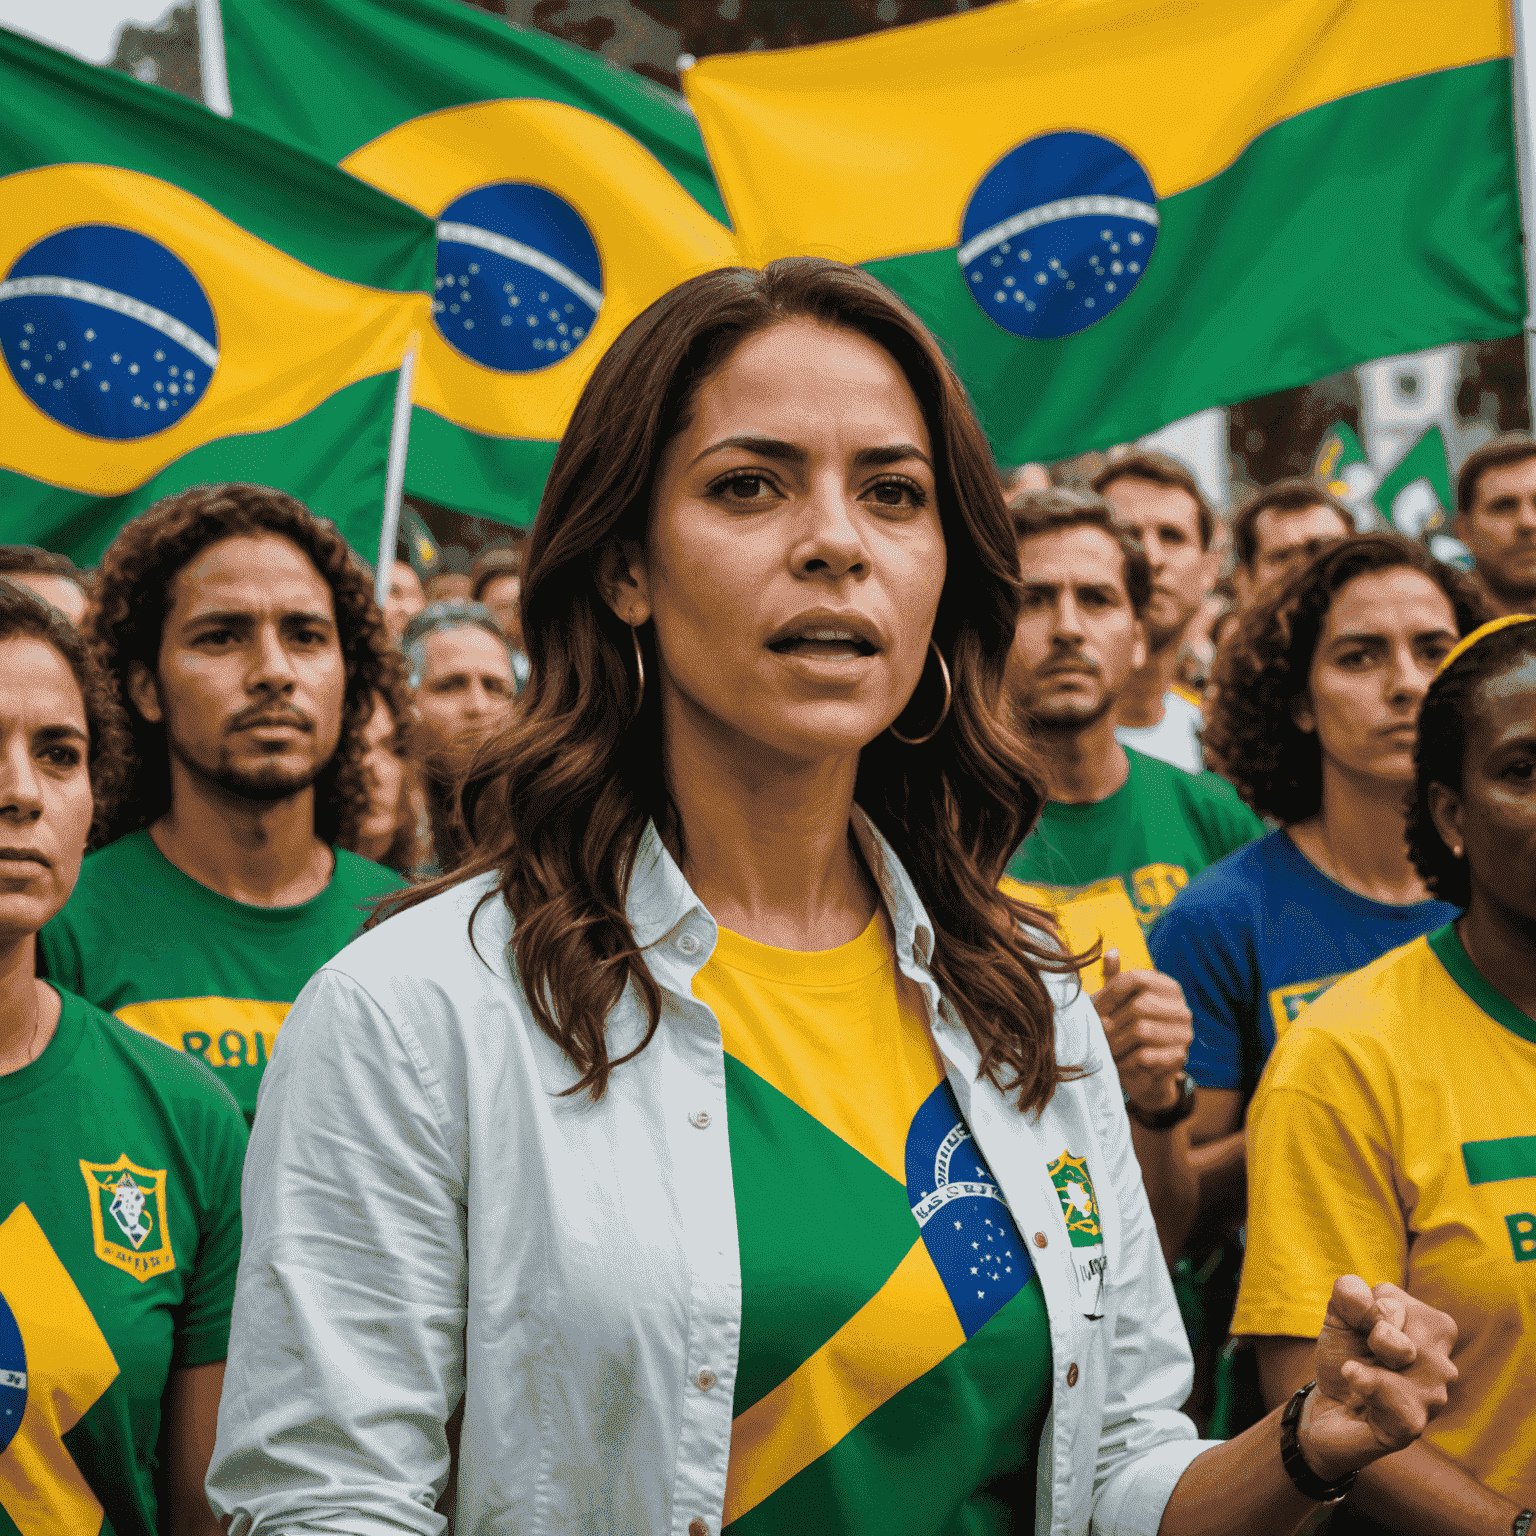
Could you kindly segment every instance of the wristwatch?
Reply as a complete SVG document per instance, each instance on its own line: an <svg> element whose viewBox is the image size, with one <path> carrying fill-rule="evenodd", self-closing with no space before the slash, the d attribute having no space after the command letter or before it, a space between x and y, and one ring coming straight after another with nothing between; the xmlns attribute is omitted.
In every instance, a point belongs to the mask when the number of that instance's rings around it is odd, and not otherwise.
<svg viewBox="0 0 1536 1536"><path fill-rule="evenodd" d="M1305 1402L1318 1383L1314 1380L1301 1387L1291 1398L1281 1419L1281 1454L1284 1467L1294 1486L1306 1497L1320 1503L1335 1503L1343 1499L1354 1486L1358 1473L1353 1471L1331 1484L1325 1482L1309 1467L1299 1441L1299 1424Z"/></svg>
<svg viewBox="0 0 1536 1536"><path fill-rule="evenodd" d="M1139 1107L1127 1097L1125 1105L1128 1115L1144 1128L1153 1131L1164 1131L1184 1121L1193 1111L1195 1099L1195 1084L1186 1071L1178 1079L1179 1097L1171 1107L1158 1111L1147 1111Z"/></svg>

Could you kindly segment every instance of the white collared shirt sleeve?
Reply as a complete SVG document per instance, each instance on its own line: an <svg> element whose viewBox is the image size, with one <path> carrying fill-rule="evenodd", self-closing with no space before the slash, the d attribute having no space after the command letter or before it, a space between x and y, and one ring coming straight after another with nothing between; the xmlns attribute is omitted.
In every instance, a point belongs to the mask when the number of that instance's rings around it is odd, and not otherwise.
<svg viewBox="0 0 1536 1536"><path fill-rule="evenodd" d="M1121 1219L1120 1256L1104 1300L1114 1322L1095 1471L1092 1530L1096 1536L1157 1536L1168 1500L1190 1462L1220 1442L1200 1441L1192 1422L1180 1409L1192 1386L1190 1355L1181 1317L1146 1196L1115 1067L1102 1025L1085 997L1072 1006L1086 1010L1085 1031L1096 1070L1083 1083L1112 1177L1114 1195Z"/></svg>
<svg viewBox="0 0 1536 1536"><path fill-rule="evenodd" d="M463 1395L466 1308L465 1156L452 1134L441 1085L400 1009L382 1010L354 978L327 969L309 983L289 1016L264 1081L243 1178L245 1233L215 1452L208 1479L210 1502L233 1536L310 1532L436 1536L446 1522L433 1508L450 1472L445 1423Z"/></svg>

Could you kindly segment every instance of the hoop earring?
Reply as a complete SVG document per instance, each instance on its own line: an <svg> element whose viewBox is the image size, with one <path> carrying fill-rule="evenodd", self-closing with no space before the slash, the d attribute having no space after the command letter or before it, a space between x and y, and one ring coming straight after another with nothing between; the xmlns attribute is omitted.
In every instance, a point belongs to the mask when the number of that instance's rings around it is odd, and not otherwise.
<svg viewBox="0 0 1536 1536"><path fill-rule="evenodd" d="M938 661L943 679L945 691L944 703L937 720L931 729L924 735L914 738L902 735L896 728L894 721L888 729L890 734L898 741L906 745L913 746L926 743L934 737L946 721L952 705L952 690L950 674L944 658L936 643L930 638L929 646Z"/></svg>
<svg viewBox="0 0 1536 1536"><path fill-rule="evenodd" d="M639 717L645 696L645 675L642 650L638 636L638 627L631 622L631 634L636 664L638 685L637 696L630 723Z"/></svg>

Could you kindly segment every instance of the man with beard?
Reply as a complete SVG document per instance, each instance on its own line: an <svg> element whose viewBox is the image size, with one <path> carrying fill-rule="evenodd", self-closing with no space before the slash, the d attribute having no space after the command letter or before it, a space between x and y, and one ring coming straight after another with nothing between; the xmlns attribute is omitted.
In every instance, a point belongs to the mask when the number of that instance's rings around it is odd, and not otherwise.
<svg viewBox="0 0 1536 1536"><path fill-rule="evenodd" d="M40 934L40 953L50 979L215 1070L251 1118L262 1073L284 1016L309 977L357 934L371 900L401 886L400 877L340 848L368 806L362 764L365 731L381 696L398 719L409 713L401 663L391 648L366 575L337 531L284 493L246 484L197 487L166 499L124 528L103 559L87 637L127 709L133 732L131 784L108 844L87 860L70 903Z"/></svg>
<svg viewBox="0 0 1536 1536"><path fill-rule="evenodd" d="M1113 461L1094 478L1093 487L1125 522L1140 534L1150 567L1151 593L1141 615L1148 653L1127 682L1118 703L1119 741L1142 753L1198 774L1204 767L1200 735L1204 722L1199 695L1177 681L1187 635L1215 580L1220 552L1212 548L1218 522L1192 471L1171 456L1152 450L1138 450Z"/></svg>
<svg viewBox="0 0 1536 1536"><path fill-rule="evenodd" d="M1475 449L1460 469L1457 488L1458 510L1450 531L1468 547L1474 562L1473 572L1495 615L1529 612L1536 603L1536 439L1525 433L1507 433Z"/></svg>
<svg viewBox="0 0 1536 1536"><path fill-rule="evenodd" d="M1009 704L1040 755L1050 797L1037 824L1008 865L1009 890L1051 913L1068 947L1077 954L1101 943L1104 957L1082 973L1106 1028L1133 1124L1133 1134L1166 1257L1176 1259L1194 1214L1194 1186L1187 1165L1187 1131L1168 1137L1193 1108L1193 1087L1183 1067L1193 1030L1179 984L1153 969L1144 936L1177 892L1202 868L1261 834L1264 827L1229 785L1209 772L1191 773L1123 746L1116 738L1116 705L1132 673L1146 658L1143 614L1151 598L1152 573L1140 539L1096 494L1038 490L1015 498L1010 508L1018 538L1023 595L1006 682Z"/></svg>

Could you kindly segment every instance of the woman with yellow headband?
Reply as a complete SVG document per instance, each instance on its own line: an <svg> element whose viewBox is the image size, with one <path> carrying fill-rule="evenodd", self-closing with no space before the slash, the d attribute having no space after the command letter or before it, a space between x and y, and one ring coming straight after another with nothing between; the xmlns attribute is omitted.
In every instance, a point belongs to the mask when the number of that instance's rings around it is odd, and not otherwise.
<svg viewBox="0 0 1536 1536"><path fill-rule="evenodd" d="M1482 626L1447 654L1422 705L1408 838L1412 861L1433 893L1463 910L1461 917L1338 983L1297 1021L1272 1056L1249 1117L1250 1239L1233 1330L1255 1336L1266 1398L1277 1403L1303 1381L1324 1304L1312 1276L1347 1268L1374 1283L1389 1281L1454 1317L1460 1329L1448 1406L1419 1443L1366 1469L1330 1529L1339 1533L1526 1533L1536 1499L1536 1098L1536 616L1515 614Z"/></svg>

